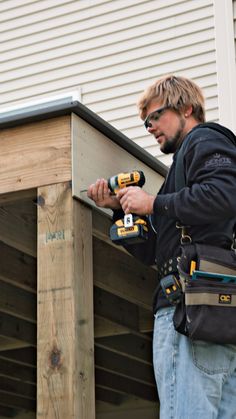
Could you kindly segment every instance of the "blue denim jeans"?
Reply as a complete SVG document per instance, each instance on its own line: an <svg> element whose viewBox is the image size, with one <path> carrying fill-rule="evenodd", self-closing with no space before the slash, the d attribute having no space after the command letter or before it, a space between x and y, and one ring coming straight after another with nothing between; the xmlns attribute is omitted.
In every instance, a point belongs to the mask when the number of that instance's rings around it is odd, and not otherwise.
<svg viewBox="0 0 236 419"><path fill-rule="evenodd" d="M213 344L201 341L193 341L175 331L172 320L175 307L161 308L155 316L153 343L153 358L155 375L160 402L160 419L236 419L236 345L223 345Z"/></svg>

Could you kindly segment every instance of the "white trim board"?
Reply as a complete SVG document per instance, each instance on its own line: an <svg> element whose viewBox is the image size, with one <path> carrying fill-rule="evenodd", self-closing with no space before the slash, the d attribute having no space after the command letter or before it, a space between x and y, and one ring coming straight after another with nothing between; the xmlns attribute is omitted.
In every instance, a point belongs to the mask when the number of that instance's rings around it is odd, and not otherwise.
<svg viewBox="0 0 236 419"><path fill-rule="evenodd" d="M236 132L236 120L235 116L236 112L236 63L234 39L233 14L233 4L232 0L214 0L215 35L217 72L219 109L219 122Z"/></svg>

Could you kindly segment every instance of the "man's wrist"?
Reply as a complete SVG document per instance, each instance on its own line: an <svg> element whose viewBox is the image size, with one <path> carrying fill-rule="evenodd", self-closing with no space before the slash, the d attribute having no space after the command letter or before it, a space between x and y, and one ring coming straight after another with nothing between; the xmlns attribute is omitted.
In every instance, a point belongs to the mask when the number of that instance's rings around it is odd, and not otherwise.
<svg viewBox="0 0 236 419"><path fill-rule="evenodd" d="M150 196L148 208L148 210L147 214L149 215L153 214L154 210L154 205L155 197L151 195Z"/></svg>

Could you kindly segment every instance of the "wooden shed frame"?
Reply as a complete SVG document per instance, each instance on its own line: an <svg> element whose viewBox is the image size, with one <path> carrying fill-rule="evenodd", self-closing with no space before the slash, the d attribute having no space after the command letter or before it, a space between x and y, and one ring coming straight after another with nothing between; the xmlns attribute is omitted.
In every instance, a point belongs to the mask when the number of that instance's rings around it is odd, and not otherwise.
<svg viewBox="0 0 236 419"><path fill-rule="evenodd" d="M98 418L139 417L134 405L145 408L145 401L156 409L157 398L151 365L152 295L156 285L156 272L154 267L146 267L127 253L122 247L114 246L109 239L109 232L111 213L107 210L98 210L88 198L85 191L90 183L100 177L107 178L119 172L136 169L144 170L146 178L145 190L152 193L157 192L167 172L166 167L79 102L51 104L0 116L0 153L1 157L0 176L0 290L0 417L63 419L96 419L95 399L109 406L124 407L122 416L113 416L97 411ZM125 408L133 396L135 400L126 417Z"/></svg>

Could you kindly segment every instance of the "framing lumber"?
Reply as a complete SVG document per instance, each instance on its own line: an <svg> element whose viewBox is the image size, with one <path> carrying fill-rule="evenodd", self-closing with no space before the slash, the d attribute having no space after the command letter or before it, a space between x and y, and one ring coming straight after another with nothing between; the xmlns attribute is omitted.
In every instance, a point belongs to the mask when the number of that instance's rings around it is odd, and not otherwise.
<svg viewBox="0 0 236 419"><path fill-rule="evenodd" d="M36 370L35 366L29 366L21 365L13 361L4 359L0 355L0 374L3 375L8 376L12 378L20 380L23 382L25 381L34 384L36 383Z"/></svg>
<svg viewBox="0 0 236 419"><path fill-rule="evenodd" d="M125 376L130 378L133 380L141 382L148 384L154 385L154 380L153 369L151 365L146 364L134 359L128 358L124 355L113 352L111 350L95 346L95 366L108 370L117 374Z"/></svg>
<svg viewBox="0 0 236 419"><path fill-rule="evenodd" d="M0 194L0 206L5 206L3 205L9 204L16 203L24 201L29 201L34 202L36 198L37 194L37 189L30 189L26 190L21 190L19 191L2 194Z"/></svg>
<svg viewBox="0 0 236 419"><path fill-rule="evenodd" d="M24 348L28 346L28 343L23 342L16 339L9 338L1 336L0 337L0 352L3 351L8 350L12 350L18 348Z"/></svg>
<svg viewBox="0 0 236 419"><path fill-rule="evenodd" d="M32 411L36 411L36 401L32 399L29 399L21 396L15 395L10 394L4 391L0 391L0 405L19 409L24 409Z"/></svg>
<svg viewBox="0 0 236 419"><path fill-rule="evenodd" d="M36 295L31 293L28 291L19 288L11 284L6 283L0 279L0 311L4 312L23 319L36 323Z"/></svg>
<svg viewBox="0 0 236 419"><path fill-rule="evenodd" d="M102 386L96 386L95 388L96 400L102 401L111 404L116 405L120 405L126 397L124 394L114 391L111 390L107 388L103 388Z"/></svg>
<svg viewBox="0 0 236 419"><path fill-rule="evenodd" d="M36 206L32 201L30 206L28 201L24 201L23 203L19 202L16 204L5 205L0 207L0 240L6 244L17 249L22 252L32 256L36 257L37 253L36 226Z"/></svg>
<svg viewBox="0 0 236 419"><path fill-rule="evenodd" d="M96 208L83 190L98 177L108 178L118 172L136 169L143 170L146 177L144 188L147 192L156 193L163 181L163 171L159 170L158 164L128 139L103 121L93 123L95 116L89 113L89 118L82 119L88 111L83 107L83 114L51 114L46 118L26 119L17 125L12 121L8 128L6 122L0 134L0 150L3 164L0 169L0 388L0 416L25 418L34 417L49 419L95 419L95 398L111 405L121 407L130 399L153 406L157 399L151 361L151 335L144 332L152 330L153 323L151 309L152 294L156 284L156 271L154 267L147 267L138 262L124 249L111 243L109 236L111 220L111 211Z"/></svg>
<svg viewBox="0 0 236 419"><path fill-rule="evenodd" d="M135 304L151 311L152 309L151 305L153 293L157 285L156 274L156 270L146 266L128 254L122 253L120 251L96 238L94 238L93 243L94 275L94 284L99 287L107 291L123 298Z"/></svg>
<svg viewBox="0 0 236 419"><path fill-rule="evenodd" d="M94 333L96 338L119 335L126 333L127 335L131 332L136 334L138 336L142 337L142 330L138 329L138 319L136 315L136 324L128 322L127 327L123 326L125 314L130 314L129 305L126 304L125 300L119 300L119 304L118 310L121 310L120 317L119 315L115 316L113 312L112 301L108 304L110 305L104 309L104 304L107 305L106 300L102 295L102 305L98 310L98 314L95 313L95 329ZM8 321L8 327L0 327L0 352L10 350L23 348L30 346L36 346L36 327L33 323L17 317L0 312L0 320ZM143 334L143 339L147 340L148 338ZM21 329L19 333L17 333L17 328ZM108 321L107 317L114 319ZM135 310L135 306L131 309ZM99 291L97 295L100 295Z"/></svg>
<svg viewBox="0 0 236 419"><path fill-rule="evenodd" d="M140 360L149 364L152 365L152 342L151 338L147 338L146 336L139 336L132 334L124 334L126 335L121 335L106 337L99 337L95 339L95 344L100 347L107 348L116 352L124 355L124 354L130 358Z"/></svg>
<svg viewBox="0 0 236 419"><path fill-rule="evenodd" d="M93 202L88 198L86 192L81 192L87 189L90 184L97 178L108 178L122 171L139 170L143 170L146 177L146 181L144 188L147 192L155 194L160 187L163 181L163 177L152 169L146 164L139 160L120 146L112 141L85 121L81 119L76 115L72 113L72 128L71 132L72 138L72 184L73 196L77 197L86 202L91 206L94 206ZM109 211L102 209L103 212L110 213Z"/></svg>
<svg viewBox="0 0 236 419"><path fill-rule="evenodd" d="M32 347L28 346L30 347L1 351L0 353L0 357L3 359L9 359L17 363L28 366L33 366L36 368L36 347Z"/></svg>
<svg viewBox="0 0 236 419"><path fill-rule="evenodd" d="M36 398L36 387L35 383L33 384L27 383L29 382L24 382L22 386L22 381L20 377L19 381L9 377L1 376L0 383L0 391L5 391L12 394L22 396L31 399L35 400Z"/></svg>
<svg viewBox="0 0 236 419"><path fill-rule="evenodd" d="M70 182L38 188L38 223L38 381L38 398L37 417L42 417L50 419L68 418L95 419L94 350L93 321L93 289L92 266L92 225L91 210L72 198Z"/></svg>
<svg viewBox="0 0 236 419"><path fill-rule="evenodd" d="M129 333L129 329L114 322L110 320L103 318L97 317L95 314L94 323L94 332L95 338L100 337L112 336L116 335L125 334Z"/></svg>
<svg viewBox="0 0 236 419"><path fill-rule="evenodd" d="M94 290L94 310L97 316L108 319L125 327L130 330L138 332L139 330L139 322L138 307L134 304L127 301L119 297L99 288L95 287Z"/></svg>
<svg viewBox="0 0 236 419"><path fill-rule="evenodd" d="M37 289L37 264L35 258L24 253L0 241L0 278L6 282L10 283L20 288L36 293Z"/></svg>
<svg viewBox="0 0 236 419"><path fill-rule="evenodd" d="M115 373L98 368L97 367L95 371L96 381L97 385L105 386L112 390L116 390L127 394L132 395L145 400L153 401L157 401L157 395L155 385L149 385L139 382L127 377L115 374Z"/></svg>
<svg viewBox="0 0 236 419"><path fill-rule="evenodd" d="M32 345L36 345L36 326L32 323L23 319L21 319L3 312L0 312L0 336L8 338L15 339L25 344Z"/></svg>
<svg viewBox="0 0 236 419"><path fill-rule="evenodd" d="M35 188L45 185L66 181L71 179L71 162L70 115L27 124L13 128L5 128L0 131L0 153L1 157L0 178L0 194L4 194L10 192Z"/></svg>

